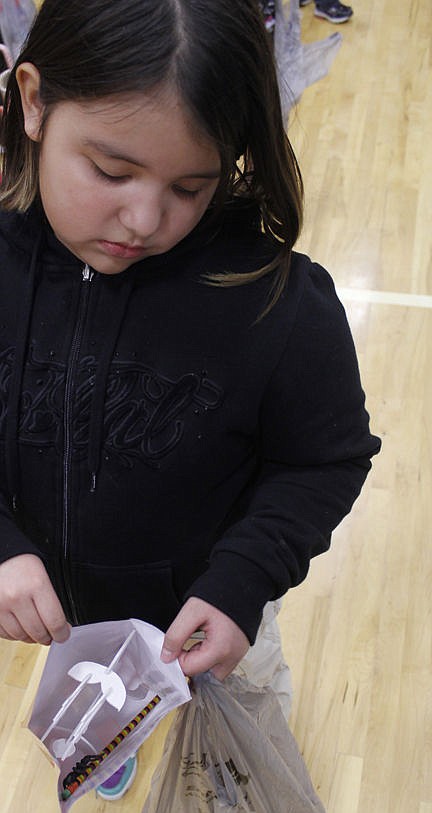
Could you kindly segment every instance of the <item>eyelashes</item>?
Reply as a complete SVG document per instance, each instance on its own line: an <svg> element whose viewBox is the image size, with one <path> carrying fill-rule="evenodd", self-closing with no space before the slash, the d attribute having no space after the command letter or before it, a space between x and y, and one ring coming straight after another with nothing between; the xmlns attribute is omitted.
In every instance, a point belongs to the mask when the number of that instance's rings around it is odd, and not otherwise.
<svg viewBox="0 0 432 813"><path fill-rule="evenodd" d="M130 179L130 175L111 175L100 168L96 163L92 162L93 171L98 178L108 184L120 184ZM201 191L201 189L191 190L185 188L175 183L172 188L176 195L182 198L191 200L197 197Z"/></svg>
<svg viewBox="0 0 432 813"><path fill-rule="evenodd" d="M123 182L129 179L129 175L121 175L119 176L111 175L102 170L98 165L93 162L92 163L93 170L97 177L101 179L107 183L112 183L114 184Z"/></svg>
<svg viewBox="0 0 432 813"><path fill-rule="evenodd" d="M196 190L188 190L180 186L174 184L173 188L174 192L181 197L193 199L194 198L198 195L201 190L200 189Z"/></svg>

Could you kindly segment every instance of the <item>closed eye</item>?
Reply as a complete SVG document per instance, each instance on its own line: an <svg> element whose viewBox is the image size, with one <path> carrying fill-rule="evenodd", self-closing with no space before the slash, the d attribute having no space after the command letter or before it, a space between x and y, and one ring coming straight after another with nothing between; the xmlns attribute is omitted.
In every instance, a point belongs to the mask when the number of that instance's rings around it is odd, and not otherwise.
<svg viewBox="0 0 432 813"><path fill-rule="evenodd" d="M173 189L176 194L181 197L188 198L194 198L198 195L201 190L200 189L196 190L189 190L182 187L178 185L174 185Z"/></svg>
<svg viewBox="0 0 432 813"><path fill-rule="evenodd" d="M129 175L112 175L104 171L96 164L92 161L92 166L94 171L98 178L100 178L108 183L120 183L124 181L129 179Z"/></svg>

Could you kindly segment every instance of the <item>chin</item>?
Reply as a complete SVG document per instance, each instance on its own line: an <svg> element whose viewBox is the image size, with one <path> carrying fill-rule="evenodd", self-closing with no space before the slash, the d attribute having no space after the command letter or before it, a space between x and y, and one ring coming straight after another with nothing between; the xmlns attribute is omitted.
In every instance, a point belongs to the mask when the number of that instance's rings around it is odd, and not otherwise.
<svg viewBox="0 0 432 813"><path fill-rule="evenodd" d="M101 274L106 275L117 275L122 273L134 263L130 263L122 267L113 268L111 267L106 267L91 265L91 268Z"/></svg>
<svg viewBox="0 0 432 813"><path fill-rule="evenodd" d="M82 258L84 262L88 264L93 270L101 274L108 275L115 275L123 273L128 268L139 260L125 260L121 261L121 260L114 261L106 258L94 257L93 258L89 256L88 258Z"/></svg>

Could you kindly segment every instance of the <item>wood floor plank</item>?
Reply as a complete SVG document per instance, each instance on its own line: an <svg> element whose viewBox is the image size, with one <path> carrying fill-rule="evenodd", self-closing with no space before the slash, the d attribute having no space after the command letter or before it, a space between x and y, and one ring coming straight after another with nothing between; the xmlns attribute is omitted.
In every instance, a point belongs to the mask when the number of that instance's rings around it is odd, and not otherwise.
<svg viewBox="0 0 432 813"><path fill-rule="evenodd" d="M330 813L359 813L359 799L363 766L363 759L351 755L341 754L338 757L329 806Z"/></svg>

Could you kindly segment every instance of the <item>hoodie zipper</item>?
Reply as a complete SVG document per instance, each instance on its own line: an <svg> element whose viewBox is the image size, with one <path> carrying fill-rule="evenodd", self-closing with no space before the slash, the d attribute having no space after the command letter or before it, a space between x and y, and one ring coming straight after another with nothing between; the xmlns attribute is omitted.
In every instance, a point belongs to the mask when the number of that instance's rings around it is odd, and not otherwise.
<svg viewBox="0 0 432 813"><path fill-rule="evenodd" d="M71 516L71 477L73 446L73 392L83 333L87 312L90 293L90 285L95 274L86 263L82 271L82 280L76 322L68 360L64 400L64 440L63 463L63 517L62 540L62 567L64 578L64 583L70 611L72 624L79 624L79 617L71 585L68 553L69 555Z"/></svg>

